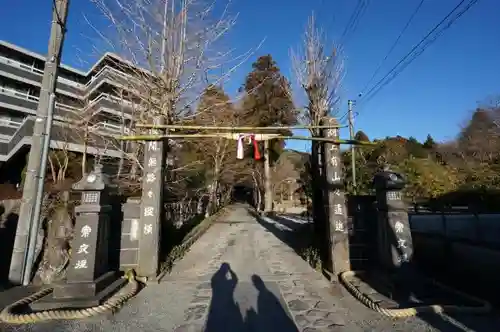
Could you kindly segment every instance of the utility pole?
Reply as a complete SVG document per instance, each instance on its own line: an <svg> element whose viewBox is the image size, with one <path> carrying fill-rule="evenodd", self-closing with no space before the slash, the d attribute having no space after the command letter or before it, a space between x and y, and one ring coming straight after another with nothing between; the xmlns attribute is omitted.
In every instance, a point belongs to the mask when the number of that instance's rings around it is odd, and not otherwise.
<svg viewBox="0 0 500 332"><path fill-rule="evenodd" d="M23 191L23 195L20 210L9 274L9 281L14 284L28 284L31 278L37 234L40 226L40 213L43 196L43 186L45 178L45 169L50 140L51 123L55 100L55 90L58 68L60 64L61 53L64 39L69 0L53 0L51 31L39 100L32 138L32 145L30 150Z"/></svg>
<svg viewBox="0 0 500 332"><path fill-rule="evenodd" d="M349 123L350 139L354 141L354 134L353 115L353 109L352 109L355 102L354 100L348 100L348 113ZM353 185L355 191L357 186L356 179L356 172L355 151L355 146L351 144L351 155L352 173Z"/></svg>

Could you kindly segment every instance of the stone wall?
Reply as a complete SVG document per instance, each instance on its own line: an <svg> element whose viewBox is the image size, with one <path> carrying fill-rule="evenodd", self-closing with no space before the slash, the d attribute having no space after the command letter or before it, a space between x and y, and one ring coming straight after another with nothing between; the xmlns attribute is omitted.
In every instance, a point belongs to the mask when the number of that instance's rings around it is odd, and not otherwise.
<svg viewBox="0 0 500 332"><path fill-rule="evenodd" d="M447 214L439 214L424 213L420 214L410 214L410 222L415 250L415 259L417 264L435 275L440 276L464 290L487 298L500 292L500 287L496 281L500 279L500 214L481 214L477 215L461 213Z"/></svg>

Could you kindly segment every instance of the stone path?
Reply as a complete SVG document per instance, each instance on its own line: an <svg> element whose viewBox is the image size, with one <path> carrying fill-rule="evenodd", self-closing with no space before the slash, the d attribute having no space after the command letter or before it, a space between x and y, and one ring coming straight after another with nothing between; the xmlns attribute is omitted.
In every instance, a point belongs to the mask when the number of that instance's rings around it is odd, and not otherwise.
<svg viewBox="0 0 500 332"><path fill-rule="evenodd" d="M243 205L236 205L221 221L210 228L160 284L149 285L114 316L98 317L84 321L52 322L34 325L17 326L0 326L0 331L66 332L73 331L166 331L171 332L194 331L216 332L233 331L237 332L270 331L290 332L341 331L352 332L365 331L490 331L482 329L474 329L450 317L440 316L394 320L382 316L368 309L354 299L340 286L331 284L305 262L290 248L275 236L279 231L283 235L292 235L290 228L268 219L257 221Z"/></svg>

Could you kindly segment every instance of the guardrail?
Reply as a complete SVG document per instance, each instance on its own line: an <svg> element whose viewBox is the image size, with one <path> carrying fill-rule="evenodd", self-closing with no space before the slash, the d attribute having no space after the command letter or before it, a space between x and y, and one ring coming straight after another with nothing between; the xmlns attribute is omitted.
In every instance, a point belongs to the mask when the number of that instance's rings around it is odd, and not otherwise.
<svg viewBox="0 0 500 332"><path fill-rule="evenodd" d="M24 93L10 88L0 87L0 93L15 96L15 97L27 100L38 102L39 100L39 98L35 96L29 95L28 91Z"/></svg>
<svg viewBox="0 0 500 332"><path fill-rule="evenodd" d="M122 126L106 122L100 122L96 124L95 124L91 127L93 130L103 128L108 131L118 133L122 133L122 129L125 134L129 134L130 133L130 129L128 128L122 128Z"/></svg>
<svg viewBox="0 0 500 332"><path fill-rule="evenodd" d="M90 79L86 84L82 86L82 88L86 88L89 86L96 80L103 75L105 75L106 70L107 71L123 78L126 79L130 80L135 79L134 77L128 74L119 71L112 67L108 66L105 66L99 70L96 74L92 75Z"/></svg>
<svg viewBox="0 0 500 332"><path fill-rule="evenodd" d="M8 127L13 128L18 128L21 126L23 122L21 121L15 121L8 119L4 119L0 118L0 126Z"/></svg>
<svg viewBox="0 0 500 332"><path fill-rule="evenodd" d="M119 98L115 96L105 93L101 93L93 99L85 106L81 108L76 107L66 104L60 102L56 102L55 105L57 108L61 108L71 112L78 112L82 113L103 99L108 99L116 102L125 104L131 107L135 107L133 103ZM22 99L39 103L39 97L31 95L27 92L24 93L10 88L0 87L0 93L16 97Z"/></svg>
<svg viewBox="0 0 500 332"><path fill-rule="evenodd" d="M34 73L43 75L43 70L41 70L33 66L30 66L21 62L14 60L8 58L3 56L0 56L0 62L13 66L29 71Z"/></svg>

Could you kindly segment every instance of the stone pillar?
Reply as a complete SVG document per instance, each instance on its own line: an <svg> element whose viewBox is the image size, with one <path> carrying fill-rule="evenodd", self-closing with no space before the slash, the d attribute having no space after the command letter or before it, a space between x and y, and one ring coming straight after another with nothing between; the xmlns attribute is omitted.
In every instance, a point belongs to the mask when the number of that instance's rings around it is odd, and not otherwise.
<svg viewBox="0 0 500 332"><path fill-rule="evenodd" d="M326 233L328 237L328 267L335 276L344 271L350 270L349 251L349 241L347 223L347 211L344 187L343 167L341 157L340 148L338 144L325 143L323 146L322 156L323 156L322 164L324 169L323 175L325 179L325 188L324 192L325 202L325 210L327 218L326 225ZM324 138L339 139L339 129L333 128L324 131ZM333 126L338 124L335 119L329 118L327 123Z"/></svg>
<svg viewBox="0 0 500 332"><path fill-rule="evenodd" d="M73 190L82 192L81 204L75 208L76 217L72 247L72 252L65 282L53 285L53 293L30 305L35 310L43 310L68 307L87 307L99 305L103 299L122 285L125 281L117 277L116 271L109 271L109 243L108 239L110 226L110 214L109 195L110 187L108 177L102 173L102 166L98 164L93 171L73 186Z"/></svg>
<svg viewBox="0 0 500 332"><path fill-rule="evenodd" d="M407 208L402 198L402 190L405 185L405 181L401 174L387 170L376 173L373 183L376 190L376 195L378 214L378 226L377 235L379 263L385 268L392 272L400 271L401 267L409 265L413 254L413 248Z"/></svg>
<svg viewBox="0 0 500 332"><path fill-rule="evenodd" d="M161 225L164 218L163 193L164 185L165 148L164 141L149 141L145 144L142 188L141 211L140 219L139 242L138 265L136 273L140 276L145 277L157 277L159 264ZM161 116L154 119L154 123L159 125L163 124ZM160 131L152 129L151 134L158 134Z"/></svg>

